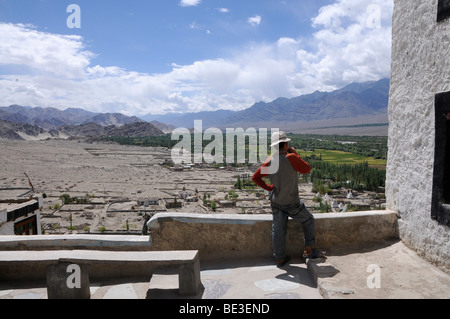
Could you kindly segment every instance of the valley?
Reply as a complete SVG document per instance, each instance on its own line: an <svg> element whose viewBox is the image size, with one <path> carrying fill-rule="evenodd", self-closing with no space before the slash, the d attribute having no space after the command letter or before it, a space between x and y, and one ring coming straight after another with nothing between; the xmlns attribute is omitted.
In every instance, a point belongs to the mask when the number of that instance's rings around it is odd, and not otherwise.
<svg viewBox="0 0 450 319"><path fill-rule="evenodd" d="M99 142L88 143L82 140L64 140L20 141L0 139L1 150L0 157L0 199L4 190L28 188L28 181L24 173L28 175L37 193L44 195L44 204L40 222L44 234L86 233L91 234L141 234L148 219L155 214L163 212L174 212L204 214L270 214L270 203L267 194L259 188L244 186L258 166L218 166L206 164L199 164L188 166L170 165L170 149L163 147L145 147ZM384 197L377 192L351 190L346 188L330 189L319 196L310 180L304 180L300 177L299 193L303 201L313 213L377 209L384 204ZM242 181L242 187L235 187L238 179Z"/></svg>

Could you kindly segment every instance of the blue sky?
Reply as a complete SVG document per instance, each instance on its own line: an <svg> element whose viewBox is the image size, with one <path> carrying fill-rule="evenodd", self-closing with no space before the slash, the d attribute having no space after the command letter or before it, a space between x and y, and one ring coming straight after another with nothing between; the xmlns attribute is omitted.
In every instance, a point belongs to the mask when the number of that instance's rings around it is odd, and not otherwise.
<svg viewBox="0 0 450 319"><path fill-rule="evenodd" d="M390 44L393 0L163 0L113 0L0 0L0 105L5 106L12 104L60 108L77 107L96 112L121 112L128 115L162 114L168 112L193 112L222 109L240 110L260 101L270 101L280 97L292 97L320 90L327 91L339 88L351 82L360 82L390 77ZM67 20L75 11L66 12L70 4L79 5L80 28L68 28Z"/></svg>

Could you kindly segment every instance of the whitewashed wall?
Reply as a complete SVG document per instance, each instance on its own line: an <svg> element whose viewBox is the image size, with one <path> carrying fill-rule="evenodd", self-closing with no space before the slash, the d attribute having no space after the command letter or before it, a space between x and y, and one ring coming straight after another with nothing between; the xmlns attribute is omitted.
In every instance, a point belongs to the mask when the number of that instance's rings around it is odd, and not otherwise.
<svg viewBox="0 0 450 319"><path fill-rule="evenodd" d="M0 236L7 235L14 235L14 223L12 222L7 222L7 211L6 209L4 210L0 210Z"/></svg>
<svg viewBox="0 0 450 319"><path fill-rule="evenodd" d="M405 243L427 259L450 272L450 228L439 224L431 218L435 136L435 108L434 101L436 93L450 91L450 18L437 24L437 14L438 0L394 0L392 68L389 113L390 120L389 139L389 149L386 192L387 208L397 211L401 218L399 225L400 236Z"/></svg>

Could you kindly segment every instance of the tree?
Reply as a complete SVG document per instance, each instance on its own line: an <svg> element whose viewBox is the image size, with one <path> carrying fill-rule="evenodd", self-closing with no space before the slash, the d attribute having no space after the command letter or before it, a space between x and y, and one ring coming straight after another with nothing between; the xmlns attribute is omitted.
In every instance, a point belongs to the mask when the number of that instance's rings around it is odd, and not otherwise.
<svg viewBox="0 0 450 319"><path fill-rule="evenodd" d="M240 175L238 175L237 180L235 184L235 188L240 190L242 189L242 185Z"/></svg>
<svg viewBox="0 0 450 319"><path fill-rule="evenodd" d="M236 201L239 196L235 191L231 189L230 191L229 189L228 196L229 194L228 198L232 200Z"/></svg>
<svg viewBox="0 0 450 319"><path fill-rule="evenodd" d="M320 201L319 205L321 213L327 213L331 211L332 211L331 206L327 201Z"/></svg>
<svg viewBox="0 0 450 319"><path fill-rule="evenodd" d="M72 201L70 195L68 194L64 194L59 197L61 199L63 206L64 204L68 204Z"/></svg>

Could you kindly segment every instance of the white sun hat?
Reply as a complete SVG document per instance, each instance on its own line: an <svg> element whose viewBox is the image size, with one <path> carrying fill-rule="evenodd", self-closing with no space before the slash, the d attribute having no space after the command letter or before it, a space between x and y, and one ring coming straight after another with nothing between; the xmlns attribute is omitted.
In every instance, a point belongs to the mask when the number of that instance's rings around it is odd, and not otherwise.
<svg viewBox="0 0 450 319"><path fill-rule="evenodd" d="M284 142L288 142L292 140L291 139L287 137L286 133L282 131L278 132L273 133L272 138L272 142L271 147L277 146L279 144Z"/></svg>

